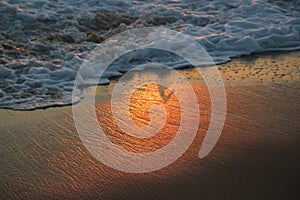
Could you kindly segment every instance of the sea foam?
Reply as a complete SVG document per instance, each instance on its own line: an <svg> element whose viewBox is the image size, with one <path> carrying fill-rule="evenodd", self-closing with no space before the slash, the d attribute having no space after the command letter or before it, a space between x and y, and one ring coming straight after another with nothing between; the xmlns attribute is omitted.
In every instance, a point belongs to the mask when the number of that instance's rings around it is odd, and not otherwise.
<svg viewBox="0 0 300 200"><path fill-rule="evenodd" d="M5 0L0 2L0 108L20 109L24 110L71 104L73 85L78 69L91 50L105 39L118 33L135 28L146 27L164 27L184 33L192 37L202 45L217 64L226 62L235 57L258 52L300 49L300 2L296 0L292 1L234 0L223 1L219 0L210 1L206 0L201 1L183 0L179 1L167 0L132 1L123 0L113 1L105 0L101 1L95 0L59 0L55 1L45 0ZM149 49L128 53L115 61L106 72L99 84L108 84L111 77L121 75L138 64L153 62L163 63L175 68L179 68L188 66L185 60L173 54ZM96 66L86 70L86 77L82 77L82 85L88 84L83 79L95 75ZM164 41L160 41L158 45L164 45ZM81 96L78 91L78 102ZM135 40L129 40L128 45Z"/></svg>

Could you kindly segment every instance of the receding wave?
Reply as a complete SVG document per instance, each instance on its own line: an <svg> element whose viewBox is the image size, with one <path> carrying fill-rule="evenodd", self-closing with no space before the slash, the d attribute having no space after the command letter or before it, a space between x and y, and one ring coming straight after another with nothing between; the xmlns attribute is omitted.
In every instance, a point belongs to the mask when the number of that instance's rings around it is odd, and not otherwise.
<svg viewBox="0 0 300 200"><path fill-rule="evenodd" d="M296 0L292 1L232 0L225 1L219 0L212 1L172 0L131 1L121 0L116 1L78 0L41 0L37 1L13 0L8 0L0 2L0 108L23 109L32 109L71 104L73 84L79 67L90 51L99 43L111 36L126 30L142 27L156 27L163 26L190 35L203 46L216 63L228 62L230 58L257 52L271 51L292 50L300 49L300 2ZM117 62L101 82L103 84L109 83L108 77L121 75L137 63L156 61L161 61L176 68L188 65L180 58L168 53L158 53L154 51L136 52L126 55L126 59Z"/></svg>

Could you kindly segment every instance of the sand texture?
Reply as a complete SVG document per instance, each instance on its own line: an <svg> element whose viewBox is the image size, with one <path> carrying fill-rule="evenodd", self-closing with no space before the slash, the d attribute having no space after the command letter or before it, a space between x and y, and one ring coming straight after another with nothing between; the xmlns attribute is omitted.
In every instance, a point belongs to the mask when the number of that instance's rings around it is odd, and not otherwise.
<svg viewBox="0 0 300 200"><path fill-rule="evenodd" d="M229 63L219 66L220 71L223 77L227 95L227 116L222 134L217 144L209 155L202 159L198 159L198 153L207 129L210 117L210 102L205 84L199 84L199 75L195 69L185 69L180 71L191 82L200 102L201 115L199 130L195 140L185 154L174 163L167 167L155 172L140 174L132 174L113 170L95 159L86 149L82 143L76 131L72 116L72 110L70 106L31 111L22 111L0 110L0 141L1 147L0 178L0 199L168 199L292 199L299 195L300 161L300 69L300 52L276 53L259 54L235 59ZM153 151L168 143L176 133L178 116L178 105L175 97L171 96L168 102L170 116L164 129L165 133L147 140L137 140L122 134L110 116L110 99L111 91L118 80L113 80L110 85L98 87L96 99L97 113L99 124L107 133L108 138L121 147L130 151L141 152ZM147 106L149 101L137 98L147 96L156 99L157 89L149 84L145 90L138 91L132 99L132 115L137 123L147 123L149 117L144 111L145 106L139 107L140 102ZM90 95L88 88L84 95ZM173 80L179 84L180 80Z"/></svg>

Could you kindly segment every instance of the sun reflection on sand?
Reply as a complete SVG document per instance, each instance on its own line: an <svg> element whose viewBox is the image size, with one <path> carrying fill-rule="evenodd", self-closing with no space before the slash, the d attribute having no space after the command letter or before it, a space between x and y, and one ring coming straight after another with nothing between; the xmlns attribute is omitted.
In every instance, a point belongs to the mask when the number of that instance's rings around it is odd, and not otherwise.
<svg viewBox="0 0 300 200"><path fill-rule="evenodd" d="M117 125L112 115L110 98L106 98L96 99L96 111L98 118L99 124L106 134L109 140L120 147L128 151L143 153L157 150L168 144L176 135L180 126L181 114L180 105L177 98L172 90L156 83L147 83L149 84L142 85L136 90L132 94L128 108L131 117L134 122L142 128L150 123L151 119L149 113L153 105L160 105L165 109L166 115L166 121L162 129L152 137L146 138L137 138L124 133ZM200 78L192 82L198 82L198 84L192 83L200 106L200 122L199 133L202 129L201 137L205 135L205 131L209 123L210 117L210 101L208 92L202 79ZM186 86L179 80L175 80L173 84L179 89L184 90ZM102 97L108 96L109 95L102 95L109 90L99 87L97 91ZM132 77L134 80L138 81L141 77ZM115 83L112 83L109 87L113 88ZM172 74L170 74L167 78L172 78ZM120 104L127 103L120 100ZM119 112L128 112L126 111L120 110ZM185 98L190 99L187 95ZM182 76L186 76L183 72ZM187 77L185 78L189 79L192 77Z"/></svg>

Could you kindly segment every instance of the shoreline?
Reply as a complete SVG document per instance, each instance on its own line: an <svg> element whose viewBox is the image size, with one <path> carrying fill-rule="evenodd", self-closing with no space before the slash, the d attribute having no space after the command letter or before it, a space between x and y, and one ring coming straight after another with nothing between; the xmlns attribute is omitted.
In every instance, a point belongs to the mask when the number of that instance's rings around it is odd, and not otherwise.
<svg viewBox="0 0 300 200"><path fill-rule="evenodd" d="M218 67L223 77L224 75L225 77L224 73L226 66L231 64L232 63L242 62L243 63L247 65L253 63L253 60L261 59L265 58L266 59L271 59L275 57L279 57L292 56L295 60L295 55L299 54L300 50L293 50L289 51L272 51L262 52L252 53L249 55L243 55L238 57L234 57L229 61L225 63L214 65ZM22 111L31 111L42 110L46 110L50 108L68 107L79 103L83 100L81 98L81 100L73 104L72 103L68 104L56 105L51 105L43 107L39 107L30 109L17 109L5 108L7 107L0 108L0 112L1 110ZM83 92L82 93L90 87L104 87L113 83L117 81L118 81L121 76L115 76L110 78L109 77L109 82L108 84L96 85L88 86L83 88ZM193 70L194 67L182 67L184 68L179 68L174 70L183 71L188 71ZM246 72L247 70L247 66L245 66L246 68ZM275 79L271 81L275 82ZM225 80L222 81L225 82ZM84 94L83 97L84 99Z"/></svg>

